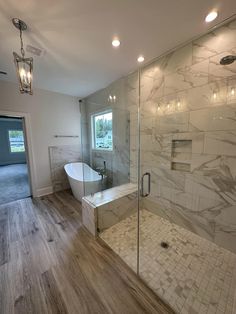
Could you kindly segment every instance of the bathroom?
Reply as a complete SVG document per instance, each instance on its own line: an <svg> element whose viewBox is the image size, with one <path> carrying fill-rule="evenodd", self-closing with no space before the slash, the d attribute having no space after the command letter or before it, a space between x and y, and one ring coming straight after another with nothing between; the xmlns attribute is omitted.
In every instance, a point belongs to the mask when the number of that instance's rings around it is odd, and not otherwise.
<svg viewBox="0 0 236 314"><path fill-rule="evenodd" d="M23 132L24 155L13 155L11 149L10 127L5 128L9 138L5 149L11 158L23 157L15 162L24 165L27 191L17 183L7 194L9 178L0 176L0 314L19 313L88 313L141 314L145 313L208 314L236 314L236 13L235 1L226 0L225 4L215 1L180 1L176 9L170 1L128 1L121 3L114 1L67 1L34 3L30 1L21 5L13 0L0 3L0 15L6 35L0 34L5 43L0 48L0 118L4 121L21 122L22 126L11 129ZM23 60L29 68L27 75L16 66Z"/></svg>

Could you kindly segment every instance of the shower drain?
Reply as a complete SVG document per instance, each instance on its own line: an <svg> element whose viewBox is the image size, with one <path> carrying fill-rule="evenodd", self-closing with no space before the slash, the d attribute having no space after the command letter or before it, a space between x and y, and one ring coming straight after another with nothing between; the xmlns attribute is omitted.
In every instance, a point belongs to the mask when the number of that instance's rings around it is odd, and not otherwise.
<svg viewBox="0 0 236 314"><path fill-rule="evenodd" d="M160 243L160 244L162 248L168 249L169 248L169 244L167 242L163 241Z"/></svg>

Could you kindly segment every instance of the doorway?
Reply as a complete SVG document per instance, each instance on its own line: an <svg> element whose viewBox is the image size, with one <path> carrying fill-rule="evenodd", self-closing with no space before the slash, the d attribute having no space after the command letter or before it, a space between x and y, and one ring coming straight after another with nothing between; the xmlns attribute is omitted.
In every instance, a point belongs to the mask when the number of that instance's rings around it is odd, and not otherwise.
<svg viewBox="0 0 236 314"><path fill-rule="evenodd" d="M0 205L8 203L17 200L26 198L31 196L30 180L28 162L27 147L24 117L4 116L0 116Z"/></svg>

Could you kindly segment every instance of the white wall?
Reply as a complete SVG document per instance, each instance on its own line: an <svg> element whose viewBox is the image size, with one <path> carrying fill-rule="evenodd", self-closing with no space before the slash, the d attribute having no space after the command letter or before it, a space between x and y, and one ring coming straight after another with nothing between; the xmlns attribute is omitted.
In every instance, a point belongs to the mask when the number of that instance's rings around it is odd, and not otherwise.
<svg viewBox="0 0 236 314"><path fill-rule="evenodd" d="M30 115L32 134L32 145L35 164L36 188L36 194L40 195L48 193L52 191L48 148L49 146L68 145L80 145L80 113L78 100L74 97L53 92L38 89L34 89L34 96L20 94L16 84L4 81L0 81L0 111L8 111L28 113ZM70 135L79 135L79 138L54 138L55 134Z"/></svg>

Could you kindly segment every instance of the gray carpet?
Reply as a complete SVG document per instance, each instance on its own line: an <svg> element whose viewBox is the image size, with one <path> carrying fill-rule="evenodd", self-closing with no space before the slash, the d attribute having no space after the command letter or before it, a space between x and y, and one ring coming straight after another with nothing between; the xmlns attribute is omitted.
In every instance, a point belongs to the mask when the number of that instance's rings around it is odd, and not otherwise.
<svg viewBox="0 0 236 314"><path fill-rule="evenodd" d="M25 198L30 196L30 190L29 185L27 165L25 164L14 164L16 165L0 166L0 204L2 204L21 199Z"/></svg>

